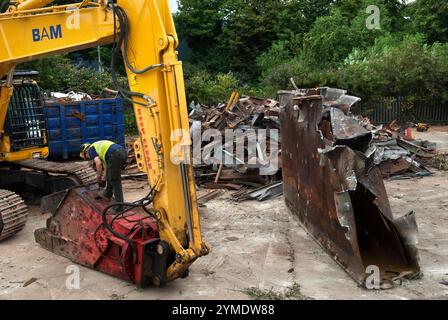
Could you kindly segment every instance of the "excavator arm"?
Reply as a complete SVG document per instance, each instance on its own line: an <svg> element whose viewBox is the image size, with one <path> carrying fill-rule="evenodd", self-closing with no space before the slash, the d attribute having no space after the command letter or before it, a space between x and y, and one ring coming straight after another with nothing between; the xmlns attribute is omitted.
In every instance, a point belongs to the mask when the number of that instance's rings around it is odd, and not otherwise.
<svg viewBox="0 0 448 320"><path fill-rule="evenodd" d="M135 146L139 169L148 173L149 184L154 192L153 206L154 218L157 222L160 240L168 243L175 258L166 269L166 277L168 281L181 277L198 257L208 254L209 250L201 235L196 189L189 155L191 142L183 77L182 64L178 61L176 49L178 41L169 5L167 0L119 0L114 3L84 1L79 3L60 6L48 6L53 0L29 0L18 2L8 8L7 12L0 14L0 78L3 78L0 99L0 128L3 128L8 105L12 90L12 77L15 67L21 63L55 54L62 54L100 45L115 43L112 72L120 50L125 62L129 88L119 88L124 96L132 100L141 138Z"/></svg>

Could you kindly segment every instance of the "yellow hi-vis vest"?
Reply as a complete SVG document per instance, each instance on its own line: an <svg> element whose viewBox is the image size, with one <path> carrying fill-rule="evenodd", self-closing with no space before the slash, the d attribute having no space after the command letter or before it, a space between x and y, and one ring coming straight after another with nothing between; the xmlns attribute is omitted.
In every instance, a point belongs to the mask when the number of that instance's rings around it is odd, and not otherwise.
<svg viewBox="0 0 448 320"><path fill-rule="evenodd" d="M112 145L116 143L113 142L105 140L102 141L99 141L92 144L101 161L105 164L107 163L106 158L106 156L107 152Z"/></svg>

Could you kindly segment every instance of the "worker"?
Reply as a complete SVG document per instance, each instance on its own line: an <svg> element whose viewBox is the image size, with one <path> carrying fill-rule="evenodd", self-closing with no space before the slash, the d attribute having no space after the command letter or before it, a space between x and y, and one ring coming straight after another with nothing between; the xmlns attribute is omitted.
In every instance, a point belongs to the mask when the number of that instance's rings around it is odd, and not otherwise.
<svg viewBox="0 0 448 320"><path fill-rule="evenodd" d="M97 174L97 181L100 185L106 180L106 188L100 195L100 196L109 200L114 196L117 203L123 203L124 201L121 178L121 169L127 158L126 150L122 146L110 141L104 140L89 144L84 144L81 146L82 150L80 156L83 160L92 160L94 161ZM116 207L117 212L122 207Z"/></svg>

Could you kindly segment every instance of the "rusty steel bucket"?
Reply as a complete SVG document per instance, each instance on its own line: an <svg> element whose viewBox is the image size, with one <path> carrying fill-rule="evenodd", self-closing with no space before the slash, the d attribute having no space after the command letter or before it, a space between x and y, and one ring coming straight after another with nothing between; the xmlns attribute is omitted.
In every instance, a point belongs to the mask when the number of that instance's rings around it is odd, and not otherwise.
<svg viewBox="0 0 448 320"><path fill-rule="evenodd" d="M326 101L318 88L307 93L281 92L281 111L282 153L284 184L284 191L287 205L303 226L309 233L358 284L368 287L372 270L378 270L381 289L392 286L404 278L412 278L421 276L416 245L418 232L414 213L410 213L398 219L394 219L380 170L373 163L371 146L372 134L361 126L355 117L347 115L347 105L340 105Z"/></svg>

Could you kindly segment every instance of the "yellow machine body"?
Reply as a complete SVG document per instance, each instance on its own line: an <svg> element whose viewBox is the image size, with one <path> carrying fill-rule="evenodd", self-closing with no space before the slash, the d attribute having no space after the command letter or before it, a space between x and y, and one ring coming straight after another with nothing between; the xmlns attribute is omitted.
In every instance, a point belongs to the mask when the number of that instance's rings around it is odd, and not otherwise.
<svg viewBox="0 0 448 320"><path fill-rule="evenodd" d="M175 51L178 41L170 8L167 0L120 0L115 3L125 11L129 22L129 35L126 48L122 48L123 55L127 53L128 60L134 69L142 69L151 65L161 66L144 73L134 73L126 66L130 91L141 93L142 97L133 98L135 114L140 134L140 141L135 145L139 168L148 173L148 182L157 192L153 205L156 212L161 240L168 243L176 255L176 260L167 271L167 279L172 280L181 277L197 258L207 254L209 250L202 238L196 192L192 168L188 155L191 142L182 67ZM96 3L86 1L70 5L47 7L52 1L48 0L28 0L19 2L18 6L11 6L6 13L0 15L0 78L6 78L1 86L0 105L0 126L3 127L4 119L13 88L11 80L15 67L21 63L55 54L66 53L100 45L112 43L121 30L112 10L103 0ZM24 150L22 155L29 158L31 154ZM7 141L3 141L2 145L7 151ZM173 161L173 154L179 162ZM173 136L173 132L181 133Z"/></svg>

